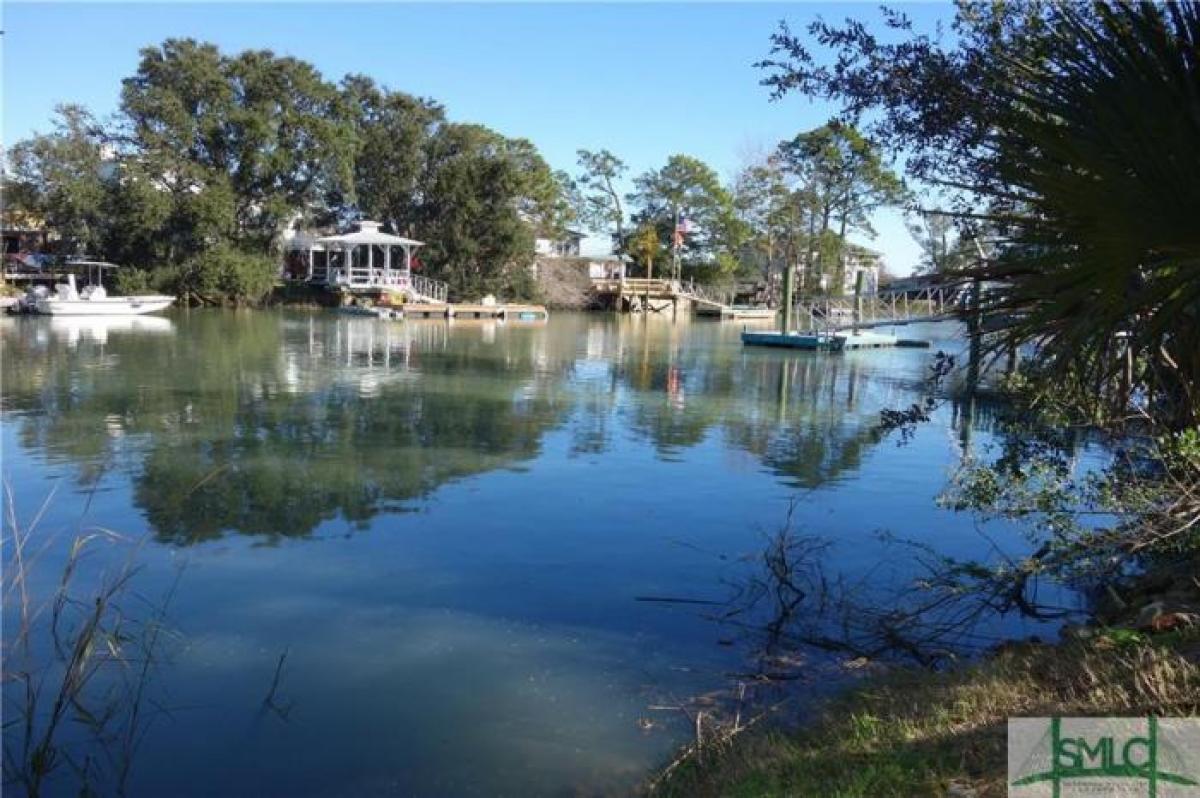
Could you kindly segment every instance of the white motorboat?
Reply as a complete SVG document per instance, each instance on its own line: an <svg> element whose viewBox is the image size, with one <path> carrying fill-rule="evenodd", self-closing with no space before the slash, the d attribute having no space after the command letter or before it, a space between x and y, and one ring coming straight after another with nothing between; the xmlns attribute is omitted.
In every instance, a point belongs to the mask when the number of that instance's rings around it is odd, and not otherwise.
<svg viewBox="0 0 1200 798"><path fill-rule="evenodd" d="M103 270L117 268L114 264L95 261L76 261L67 265L87 268L90 273L95 272L94 282L81 290L77 289L74 274L69 275L67 284L57 284L53 293L36 297L32 303L34 312L44 315L63 316L116 316L139 315L164 310L175 301L175 297L164 295L109 296L101 282L100 276Z"/></svg>

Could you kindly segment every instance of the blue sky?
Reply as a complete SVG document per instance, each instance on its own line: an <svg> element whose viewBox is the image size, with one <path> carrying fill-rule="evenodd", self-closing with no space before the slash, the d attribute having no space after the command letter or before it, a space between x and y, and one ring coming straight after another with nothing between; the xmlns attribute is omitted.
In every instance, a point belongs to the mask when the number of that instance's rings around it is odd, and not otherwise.
<svg viewBox="0 0 1200 798"><path fill-rule="evenodd" d="M575 172L575 150L606 147L625 159L635 173L660 165L674 152L701 157L727 179L750 155L826 120L830 109L795 96L772 104L752 64L768 54L768 36L784 18L797 30L818 15L834 21L848 16L877 19L876 4L335 4L329 3L77 4L3 3L3 135L6 143L46 128L55 103L80 102L102 116L116 110L122 78L135 72L139 48L176 36L212 41L224 49L267 48L307 60L333 81L350 72L364 73L391 88L438 99L454 120L484 123L507 135L531 138L553 167ZM906 273L919 255L898 214L888 212L876 220L881 235L870 245L883 252L892 270ZM903 7L922 27L952 16L947 5L914 4Z"/></svg>

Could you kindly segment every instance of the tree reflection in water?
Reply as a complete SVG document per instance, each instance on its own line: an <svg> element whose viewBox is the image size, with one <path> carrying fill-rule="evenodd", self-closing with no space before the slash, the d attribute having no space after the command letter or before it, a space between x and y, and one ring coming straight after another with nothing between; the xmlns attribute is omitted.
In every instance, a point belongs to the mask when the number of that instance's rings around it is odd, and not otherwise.
<svg viewBox="0 0 1200 798"><path fill-rule="evenodd" d="M133 474L136 501L161 539L184 545L233 532L270 536L305 536L325 520L339 517L362 526L380 511L404 511L449 481L536 458L547 431L567 426L573 453L600 456L614 445L614 430L626 429L668 459L716 434L798 486L815 487L855 470L873 442L874 407L904 386L885 387L863 403L871 374L847 358L756 358L735 347L714 345L714 326L569 316L545 326L382 322L321 313L200 312L179 315L167 331L115 330L92 336L86 328L63 331L29 319L4 326L4 407L19 416L19 439L25 447L77 465L84 484L110 466Z"/></svg>
<svg viewBox="0 0 1200 798"><path fill-rule="evenodd" d="M632 597L657 593L720 600L723 575L736 585L757 567L770 576L766 550L786 500L803 487L798 529L822 534L825 518L845 520L834 533L854 542L829 555L877 553L858 533L889 521L892 505L869 505L884 475L916 465L933 475L883 495L919 517L907 530L933 518L932 496L952 448L969 445L968 436L928 436L898 454L880 457L879 408L913 402L927 358L908 351L829 355L744 350L730 325L558 314L547 325L376 321L327 313L205 311L170 315L163 330L61 328L38 318L1 320L4 427L19 491L31 492L65 474L81 484L69 502L96 495L95 519L135 534L143 519L163 546L145 546L147 584L162 583L165 563L194 543L196 567L177 606L182 625L200 636L170 687L207 711L207 728L222 729L229 714L258 707L274 673L282 673L278 707L302 694L298 714L238 753L299 788L351 772L389 780L401 771L428 787L469 749L478 765L460 783L493 783L530 741L549 746L538 767L574 779L608 756L645 767L673 741L631 727L649 690L688 692L723 683L723 673L743 668L743 680L784 673L797 620L807 620L812 604L776 590L758 604L762 614L732 617L750 650L753 623L778 618L775 649L747 665L733 646L717 646L712 624L662 604L633 607ZM189 732L156 736L156 765L146 778L184 780L203 772L219 749L190 738L186 763L163 756ZM288 757L294 740L329 750L328 761L291 769ZM390 741L389 757L374 759L351 745L356 734ZM390 708L419 706L432 728L408 729ZM480 719L489 709L511 727L496 735ZM464 749L439 751L436 740L465 735ZM802 568L791 570L790 583L813 597ZM749 691L733 691L731 719ZM487 662L487 679L475 680L474 663Z"/></svg>

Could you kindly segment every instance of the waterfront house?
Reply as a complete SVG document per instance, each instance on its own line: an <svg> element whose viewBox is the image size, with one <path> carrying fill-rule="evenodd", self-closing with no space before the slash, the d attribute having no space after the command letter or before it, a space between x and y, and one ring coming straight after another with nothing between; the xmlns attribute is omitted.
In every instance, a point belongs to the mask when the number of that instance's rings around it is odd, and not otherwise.
<svg viewBox="0 0 1200 798"><path fill-rule="evenodd" d="M540 256L559 257L580 257L582 241L585 237L583 233L571 230L566 230L561 233L557 233L553 235L543 235L535 238L535 253Z"/></svg>
<svg viewBox="0 0 1200 798"><path fill-rule="evenodd" d="M32 253L41 253L47 250L52 239L51 232L42 218L36 215L9 208L0 213L0 237L2 237L3 254L17 256Z"/></svg>
<svg viewBox="0 0 1200 798"><path fill-rule="evenodd" d="M882 258L881 254L867 248L851 244L847 245L842 273L842 283L840 293L844 295L854 294L860 275L862 275L862 292L867 293L875 293L878 289Z"/></svg>

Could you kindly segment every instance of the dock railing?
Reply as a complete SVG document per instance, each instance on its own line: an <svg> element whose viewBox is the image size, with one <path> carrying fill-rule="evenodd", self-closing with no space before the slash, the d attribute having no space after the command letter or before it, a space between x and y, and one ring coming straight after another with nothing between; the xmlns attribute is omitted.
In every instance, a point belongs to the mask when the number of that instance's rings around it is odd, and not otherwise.
<svg viewBox="0 0 1200 798"><path fill-rule="evenodd" d="M448 284L444 282L413 273L411 277L411 287L413 292L424 301L430 301L438 303L446 303L448 295Z"/></svg>
<svg viewBox="0 0 1200 798"><path fill-rule="evenodd" d="M827 333L848 330L946 320L961 316L963 307L962 290L956 287L931 287L916 291L890 292L886 290L876 293L839 297L820 296L800 297L796 303L796 320L798 324L808 324L808 331Z"/></svg>

